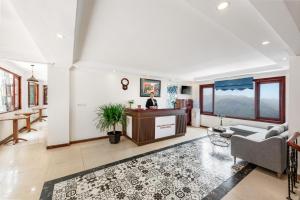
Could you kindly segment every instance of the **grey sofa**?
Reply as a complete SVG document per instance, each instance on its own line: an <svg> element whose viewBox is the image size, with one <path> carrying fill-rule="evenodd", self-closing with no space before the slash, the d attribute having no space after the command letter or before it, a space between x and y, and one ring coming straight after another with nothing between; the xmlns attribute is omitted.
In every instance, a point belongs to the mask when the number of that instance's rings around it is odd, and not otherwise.
<svg viewBox="0 0 300 200"><path fill-rule="evenodd" d="M231 137L231 155L234 156L234 160L236 160L236 157L240 158L249 162L268 169L278 173L279 178L286 168L286 142L288 135L287 125L283 132L276 136L265 138L269 131L272 127L265 129L247 126L241 125L237 125L230 128L236 133Z"/></svg>

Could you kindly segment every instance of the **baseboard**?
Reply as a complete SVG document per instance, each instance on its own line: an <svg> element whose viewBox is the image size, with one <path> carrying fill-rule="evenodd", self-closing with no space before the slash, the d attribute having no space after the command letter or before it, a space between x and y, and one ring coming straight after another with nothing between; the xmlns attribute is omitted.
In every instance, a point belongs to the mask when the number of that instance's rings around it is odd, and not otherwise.
<svg viewBox="0 0 300 200"><path fill-rule="evenodd" d="M103 139L107 139L109 137L107 136L100 136L102 137L98 137L85 139L80 140L70 141L70 144L74 144L86 142L97 140Z"/></svg>
<svg viewBox="0 0 300 200"><path fill-rule="evenodd" d="M63 147L69 146L73 144L76 144L86 142L97 140L104 139L108 138L108 136L103 136L99 137L91 138L80 140L71 141L68 143L61 144L55 145L51 145L46 147L47 149L51 149Z"/></svg>
<svg viewBox="0 0 300 200"><path fill-rule="evenodd" d="M202 125L199 126L202 128L209 128L209 127Z"/></svg>
<svg viewBox="0 0 300 200"><path fill-rule="evenodd" d="M63 147L70 146L70 143L63 143L65 144L51 145L46 147L46 149L51 149Z"/></svg>

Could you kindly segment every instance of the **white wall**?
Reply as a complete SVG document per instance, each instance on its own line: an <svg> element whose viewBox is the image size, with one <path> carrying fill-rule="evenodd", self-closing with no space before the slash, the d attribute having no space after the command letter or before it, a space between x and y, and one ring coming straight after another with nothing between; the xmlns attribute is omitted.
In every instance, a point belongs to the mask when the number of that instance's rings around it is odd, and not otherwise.
<svg viewBox="0 0 300 200"><path fill-rule="evenodd" d="M248 120L244 120L229 118L224 118L223 123L223 124L228 126L231 125L236 125L240 124L253 126L258 127L265 128L270 125L273 125L270 123L260 122ZM260 78L264 78L282 76L286 76L286 108L288 108L289 101L289 84L287 84L289 79L287 72L288 71L281 71L279 72L265 73L252 75L252 76L256 79ZM200 119L201 123L202 126L213 127L211 126L216 126L220 124L220 121L218 117L214 116L205 115L201 115ZM199 85L204 84L210 84L215 82L213 81L204 81L206 82L202 82L195 84L194 89L195 91L193 96L194 100L194 107L199 105ZM286 121L288 121L288 109L286 109ZM247 75L248 77L251 76L251 75ZM243 78L241 77L243 76L239 77L237 78ZM229 79L231 78L227 78L225 79ZM236 78L235 76L233 79Z"/></svg>
<svg viewBox="0 0 300 200"><path fill-rule="evenodd" d="M49 92L48 99L48 129L47 142L47 146L63 144L69 143L69 117L70 97L69 92L70 94L70 78L69 80L70 75L68 67L64 67L49 65L48 68L48 88Z"/></svg>
<svg viewBox="0 0 300 200"><path fill-rule="evenodd" d="M142 77L139 75L88 68L78 67L73 67L72 70L55 67L50 67L48 71L48 86L50 94L49 99L48 113L49 117L49 131L47 145L52 145L63 144L72 141L98 137L106 135L106 133L95 128L96 111L97 107L104 104L113 103L121 103L127 105L129 100L135 100L134 109L138 105L145 107L147 97L140 97L139 91L140 87L140 78L147 78L160 79L162 84L161 93L161 97L156 98L161 109L167 107L167 85L193 85L193 95L178 95L178 98L193 98L194 102L194 107L199 108L199 83L190 84L186 83L176 83L167 79L163 79L152 77ZM267 127L270 123L265 123L246 120L224 119L224 125L241 124L246 124L261 127ZM212 126L219 124L218 118L211 116L207 116L201 115L201 125ZM286 72L266 74L253 76L256 78L268 77L285 75ZM129 82L128 90L124 91L120 82L123 77L129 78Z"/></svg>
<svg viewBox="0 0 300 200"><path fill-rule="evenodd" d="M140 104L144 109L147 97L140 97L140 80L141 76L114 72L102 71L90 69L78 69L74 68L70 73L71 88L70 101L70 139L71 141L97 137L106 135L106 132L101 132L95 128L95 120L96 116L95 112L98 106L110 103L121 103L128 106L128 101L133 99L135 102L132 107L135 108ZM159 108L167 108L167 86L176 84L178 84L168 80L149 77L143 77L146 78L151 78L161 80L161 97L156 97ZM123 90L120 82L123 77L128 78L130 82L127 90ZM191 95L178 95L178 98L191 98Z"/></svg>
<svg viewBox="0 0 300 200"><path fill-rule="evenodd" d="M9 63L1 63L1 67L2 67L20 76L21 76L21 104L22 110L27 110L28 108L28 82L26 81L31 75L31 73L15 66ZM1 122L0 123L0 141L1 141L6 138L12 134L12 121L3 121ZM42 90L44 82L40 80L39 85L39 105L43 105L43 92ZM17 111L13 111L15 112L12 112L0 114L1 117L3 117L15 115L16 112L19 112ZM19 129L26 126L26 120L19 120L18 127L19 125ZM31 116L31 121L32 121L38 118L38 114L36 114Z"/></svg>

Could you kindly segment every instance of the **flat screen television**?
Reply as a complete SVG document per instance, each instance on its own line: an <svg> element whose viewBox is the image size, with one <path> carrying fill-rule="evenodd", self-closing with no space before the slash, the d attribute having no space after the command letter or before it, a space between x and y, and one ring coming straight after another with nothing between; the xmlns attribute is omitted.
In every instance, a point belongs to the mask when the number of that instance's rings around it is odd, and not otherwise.
<svg viewBox="0 0 300 200"><path fill-rule="evenodd" d="M181 94L185 94L190 95L192 94L192 87L190 86L181 86Z"/></svg>

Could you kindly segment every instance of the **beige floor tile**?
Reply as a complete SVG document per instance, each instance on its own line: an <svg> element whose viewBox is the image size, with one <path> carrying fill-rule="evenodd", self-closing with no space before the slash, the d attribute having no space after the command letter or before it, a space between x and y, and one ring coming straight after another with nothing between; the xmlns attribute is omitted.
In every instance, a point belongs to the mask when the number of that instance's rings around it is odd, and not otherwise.
<svg viewBox="0 0 300 200"><path fill-rule="evenodd" d="M257 168L252 172L245 178L234 188L230 191L228 195L232 195L237 197L243 200L249 199L262 200L266 200L270 199L275 200L285 199L287 196L287 178L285 175L282 179L277 178L275 173L273 173L261 168Z"/></svg>
<svg viewBox="0 0 300 200"><path fill-rule="evenodd" d="M82 162L81 151L79 147L74 147L70 146L70 147L61 148L53 149L47 151L46 155L49 159L49 163L50 165L64 163L72 161L77 162Z"/></svg>
<svg viewBox="0 0 300 200"><path fill-rule="evenodd" d="M0 192L0 199L36 199L37 197L40 193L45 179L44 178L44 173L43 171L39 171L35 170L37 171L23 172L11 171L5 174L4 179L2 179L1 187Z"/></svg>
<svg viewBox="0 0 300 200"><path fill-rule="evenodd" d="M52 164L49 166L48 167L46 174L45 180L50 180L62 177L68 175L76 173L84 170L84 166L82 161L78 161L70 160L71 161L56 164Z"/></svg>
<svg viewBox="0 0 300 200"><path fill-rule="evenodd" d="M233 193L228 193L224 198L223 196L222 200L244 200L242 199L241 199L237 196L235 196L237 195Z"/></svg>

